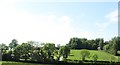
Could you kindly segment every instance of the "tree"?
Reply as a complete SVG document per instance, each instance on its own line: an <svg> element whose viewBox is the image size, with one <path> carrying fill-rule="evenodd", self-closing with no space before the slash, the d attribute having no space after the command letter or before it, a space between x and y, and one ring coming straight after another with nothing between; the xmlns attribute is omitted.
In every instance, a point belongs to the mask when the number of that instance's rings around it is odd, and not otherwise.
<svg viewBox="0 0 120 65"><path fill-rule="evenodd" d="M29 41L26 43L30 44L30 45L35 47L36 48L41 47L41 44L39 42L35 41Z"/></svg>
<svg viewBox="0 0 120 65"><path fill-rule="evenodd" d="M15 61L19 61L21 55L22 55L21 51L22 53L22 49L21 45L18 45L18 47L17 45L13 51L13 56L15 57L13 57Z"/></svg>
<svg viewBox="0 0 120 65"><path fill-rule="evenodd" d="M60 57L59 50L55 50L54 52L55 60L58 61L59 61Z"/></svg>
<svg viewBox="0 0 120 65"><path fill-rule="evenodd" d="M80 49L81 45L82 42L81 42L79 38L74 38L76 37L72 38L71 38L68 44L68 46L72 49Z"/></svg>
<svg viewBox="0 0 120 65"><path fill-rule="evenodd" d="M97 39L95 40L91 39L93 40L88 40L85 38L81 38L73 37L75 38L71 38L68 44L65 44L71 48L69 49L88 49L92 50L90 49L96 50L99 45L102 49L103 44L102 46L103 42L103 39ZM96 42L96 40L97 40L97 41Z"/></svg>
<svg viewBox="0 0 120 65"><path fill-rule="evenodd" d="M33 46L29 45L31 44L26 43L22 43L22 44L17 46L14 51L15 57L17 57L17 61L18 60L21 58L25 59L25 61L29 58L31 53L33 50Z"/></svg>
<svg viewBox="0 0 120 65"><path fill-rule="evenodd" d="M14 48L18 45L18 41L15 39L13 39L11 43L9 45L10 49L13 50L14 50Z"/></svg>
<svg viewBox="0 0 120 65"><path fill-rule="evenodd" d="M31 55L31 60L33 61L40 62L44 62L46 58L45 56L47 55L42 51L44 50L34 50Z"/></svg>
<svg viewBox="0 0 120 65"><path fill-rule="evenodd" d="M67 46L61 46L59 50L59 53L61 57L62 55L64 60L65 59L66 61L66 59L70 53L70 48Z"/></svg>
<svg viewBox="0 0 120 65"><path fill-rule="evenodd" d="M99 57L95 54L93 54L92 58L94 62L96 62L98 58Z"/></svg>
<svg viewBox="0 0 120 65"><path fill-rule="evenodd" d="M54 53L52 53L56 50L55 45L54 43L47 43L43 46L42 50L43 48L43 51L47 53L47 59L51 61L53 61L54 57Z"/></svg>
<svg viewBox="0 0 120 65"><path fill-rule="evenodd" d="M8 51L3 54L2 55L2 60L5 61L9 61L13 60L11 53L12 55L12 51Z"/></svg>
<svg viewBox="0 0 120 65"><path fill-rule="evenodd" d="M100 48L101 51L103 49L103 45L104 41L103 38L96 38L95 40L97 44Z"/></svg>
<svg viewBox="0 0 120 65"><path fill-rule="evenodd" d="M115 37L117 38L116 42L118 46L118 48L116 49L120 50L120 36L117 36L119 37Z"/></svg>
<svg viewBox="0 0 120 65"><path fill-rule="evenodd" d="M107 45L104 45L103 49L106 53L108 51L110 47L109 44L105 44Z"/></svg>
<svg viewBox="0 0 120 65"><path fill-rule="evenodd" d="M2 43L1 45L0 43L0 48L2 52L2 54L5 54L6 52L7 49L8 51L8 46L6 44Z"/></svg>
<svg viewBox="0 0 120 65"><path fill-rule="evenodd" d="M97 50L98 45L97 45L95 40L91 39L93 40L89 40L85 41L87 42L87 44L86 47L87 45L86 49L95 50Z"/></svg>
<svg viewBox="0 0 120 65"><path fill-rule="evenodd" d="M3 50L8 50L8 46L6 44L2 43L1 45L0 43L0 49Z"/></svg>
<svg viewBox="0 0 120 65"><path fill-rule="evenodd" d="M61 45L59 44L58 43L56 49L58 49L59 50Z"/></svg>
<svg viewBox="0 0 120 65"><path fill-rule="evenodd" d="M7 53L8 47L6 44L2 43L1 45L0 43L0 48L1 52L0 52L2 59L0 60L6 60L10 58L7 57Z"/></svg>
<svg viewBox="0 0 120 65"><path fill-rule="evenodd" d="M85 61L85 58L89 57L90 53L90 52L84 49L83 51L82 49L80 53L82 61Z"/></svg>
<svg viewBox="0 0 120 65"><path fill-rule="evenodd" d="M104 51L105 51L112 54L117 55L117 52L119 49L120 42L119 44L120 40L120 38L119 37L115 37L110 40L108 41L110 42L103 46L105 47L103 47Z"/></svg>

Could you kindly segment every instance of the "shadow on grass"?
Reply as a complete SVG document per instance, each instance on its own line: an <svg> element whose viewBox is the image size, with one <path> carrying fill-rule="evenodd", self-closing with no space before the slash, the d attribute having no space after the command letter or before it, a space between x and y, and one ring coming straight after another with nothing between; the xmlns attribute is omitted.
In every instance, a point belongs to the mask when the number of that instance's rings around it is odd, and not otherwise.
<svg viewBox="0 0 120 65"><path fill-rule="evenodd" d="M49 62L44 63L36 62L4 62L0 65L120 65L120 62L113 63L100 61L94 62L87 61L83 62L81 61L78 63L72 63L71 61L71 63L60 61L62 62L52 62L54 63L51 62L47 63Z"/></svg>
<svg viewBox="0 0 120 65"><path fill-rule="evenodd" d="M71 56L75 56L72 54L68 55Z"/></svg>

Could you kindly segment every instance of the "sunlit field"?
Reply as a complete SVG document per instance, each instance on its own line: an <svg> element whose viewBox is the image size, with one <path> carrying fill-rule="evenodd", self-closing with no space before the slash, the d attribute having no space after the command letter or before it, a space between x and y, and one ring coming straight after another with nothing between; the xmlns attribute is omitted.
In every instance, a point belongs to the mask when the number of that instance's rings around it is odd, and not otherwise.
<svg viewBox="0 0 120 65"><path fill-rule="evenodd" d="M93 50L87 50L90 52L90 56L92 56L94 54L96 54L98 57L98 61L110 61L111 59L110 60L111 56L114 56L116 58L111 60L117 62L118 60L117 61L118 57L119 56L115 56L111 54L101 51ZM75 60L81 60L80 55L81 50L71 50L70 52L70 56L69 54L68 59ZM92 60L92 58L90 57L91 58L86 58L86 60Z"/></svg>

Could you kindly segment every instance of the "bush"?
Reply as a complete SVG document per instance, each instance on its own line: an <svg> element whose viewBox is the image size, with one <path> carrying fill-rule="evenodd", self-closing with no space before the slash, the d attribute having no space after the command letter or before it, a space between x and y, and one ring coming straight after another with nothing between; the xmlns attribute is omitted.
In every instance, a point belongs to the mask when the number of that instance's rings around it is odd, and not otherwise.
<svg viewBox="0 0 120 65"><path fill-rule="evenodd" d="M86 50L83 50L80 52L82 61L85 61L85 58L89 57L90 53L90 52Z"/></svg>
<svg viewBox="0 0 120 65"><path fill-rule="evenodd" d="M95 54L94 53L92 57L93 61L95 61L96 62L98 58L99 57Z"/></svg>

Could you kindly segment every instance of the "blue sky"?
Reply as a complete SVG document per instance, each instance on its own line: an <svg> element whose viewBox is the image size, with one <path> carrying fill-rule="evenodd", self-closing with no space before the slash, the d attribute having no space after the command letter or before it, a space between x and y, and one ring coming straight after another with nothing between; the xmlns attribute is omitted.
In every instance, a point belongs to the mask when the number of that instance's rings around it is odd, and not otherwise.
<svg viewBox="0 0 120 65"><path fill-rule="evenodd" d="M15 38L16 39L20 42L19 43L28 41L33 40L33 41L48 42L52 42L56 44L63 44L61 45L68 43L70 38L73 37L85 38L92 39L99 38L104 38L105 40L109 40L113 37L118 35L118 31L117 10L118 6L117 2L37 2L31 1L33 2L27 1L17 1L13 0L12 2L10 1L11 2L2 1L1 5L0 5L2 9L1 8L0 15L1 19L0 26L1 40L2 38L1 43L5 43L7 44L11 42L11 40Z"/></svg>

